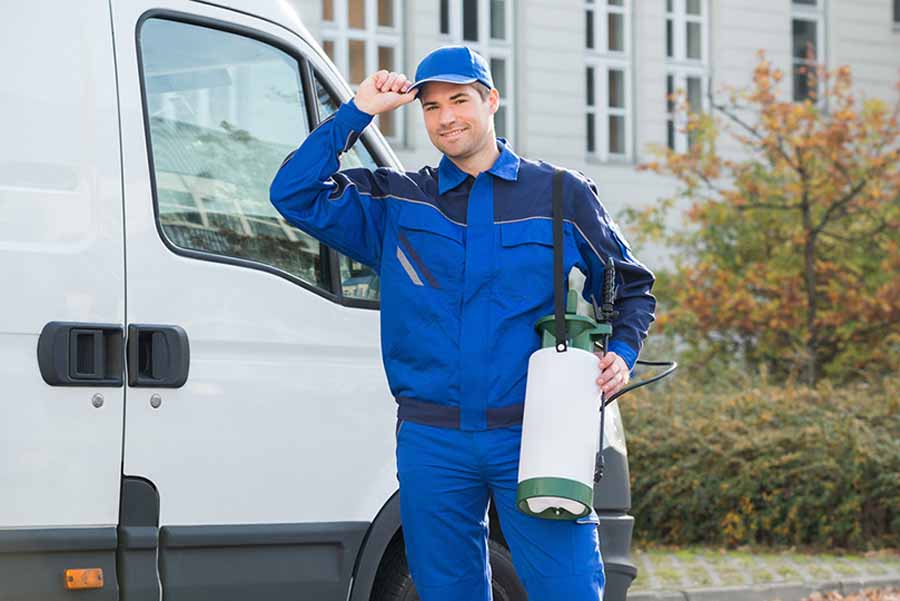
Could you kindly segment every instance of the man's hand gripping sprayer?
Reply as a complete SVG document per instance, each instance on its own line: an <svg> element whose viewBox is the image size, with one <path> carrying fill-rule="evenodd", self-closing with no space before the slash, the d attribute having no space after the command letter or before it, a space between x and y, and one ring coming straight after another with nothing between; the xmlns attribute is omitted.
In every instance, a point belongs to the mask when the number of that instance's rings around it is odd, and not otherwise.
<svg viewBox="0 0 900 601"><path fill-rule="evenodd" d="M609 324L609 333L604 334L600 343L602 355L606 354L611 336L612 322L619 313L613 308L617 290L615 279L615 267L612 258L608 258L605 267L603 294L602 304L598 307L595 296L591 295L595 319L598 324ZM595 463L594 482L597 483L602 478L604 466L603 449L605 422L605 408L607 401L605 392L601 392L600 417L600 439Z"/></svg>
<svg viewBox="0 0 900 601"><path fill-rule="evenodd" d="M605 392L601 392L600 419L600 434L599 449L597 453L594 482L599 482L603 475L604 462L603 457L603 446L605 422L605 407L610 403L626 393L640 387L660 380L670 375L677 369L678 365L676 361L651 361L637 360L636 364L661 367L668 367L664 371L650 378L635 383L626 387L607 398ZM617 292L617 287L615 281L615 268L612 258L608 258L606 262L602 303L599 307L593 294L591 296L595 320L599 325L604 324L609 325L608 332L602 338L602 342L595 342L595 344L602 345L601 356L606 354L609 342L612 335L612 321L618 316L618 312L614 310L614 303Z"/></svg>

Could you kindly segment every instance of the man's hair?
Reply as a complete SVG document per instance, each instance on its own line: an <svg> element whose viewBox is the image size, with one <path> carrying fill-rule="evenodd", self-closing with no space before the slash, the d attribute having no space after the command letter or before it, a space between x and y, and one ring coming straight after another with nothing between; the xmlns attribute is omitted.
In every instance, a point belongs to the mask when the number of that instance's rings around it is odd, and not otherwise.
<svg viewBox="0 0 900 601"><path fill-rule="evenodd" d="M479 81L476 81L471 84L475 89L478 93L483 101L487 100L487 99L490 94L491 89L487 86Z"/></svg>

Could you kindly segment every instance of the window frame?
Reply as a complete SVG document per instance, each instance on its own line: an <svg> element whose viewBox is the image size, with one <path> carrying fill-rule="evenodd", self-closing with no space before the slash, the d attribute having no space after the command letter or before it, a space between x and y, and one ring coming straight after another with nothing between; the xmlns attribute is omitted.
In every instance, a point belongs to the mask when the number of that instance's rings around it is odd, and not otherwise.
<svg viewBox="0 0 900 601"><path fill-rule="evenodd" d="M801 64L809 66L807 59L799 59L794 56L794 47L793 30L795 20L815 23L815 55L814 61L820 65L824 65L826 60L825 46L826 20L826 13L825 0L816 0L815 5L799 4L791 0L790 30L791 34L791 67L790 71L791 79L790 93L792 102L802 102L811 98L797 99L794 94L795 86L795 68ZM815 104L821 105L825 102L823 96L824 86L824 81L817 80Z"/></svg>
<svg viewBox="0 0 900 601"><path fill-rule="evenodd" d="M350 70L349 45L351 41L361 41L365 43L365 53L364 76L378 71L378 48L382 46L394 48L394 72L404 72L404 21L403 0L391 0L394 19L394 27L386 27L378 24L378 0L363 0L366 25L365 29L351 28L349 24L349 0L331 0L334 20L328 21L323 18L321 22L320 42L324 49L325 42L333 42L334 52L333 62L354 91L358 88L358 84L351 81ZM391 137L381 132L389 142L395 144L404 144L406 132L407 112L404 107L394 111L395 134ZM374 120L380 131L381 115Z"/></svg>
<svg viewBox="0 0 900 601"><path fill-rule="evenodd" d="M317 98L315 90L315 76L319 75L319 80L326 91L330 95L340 104L341 96L331 74L322 69L317 69L308 61L304 61L302 77L306 94L311 97L311 109L314 129L320 125L327 117L323 118L319 111ZM341 253L329 247L330 255L329 261L331 284L341 304L348 307L378 310L380 306L380 294L379 300L363 299L344 295L340 271L340 261ZM355 144L362 143L373 159L379 167L389 165L371 143L369 131L364 131ZM375 274L380 278L381 274Z"/></svg>
<svg viewBox="0 0 900 601"><path fill-rule="evenodd" d="M310 77L310 60L312 52L298 45L293 45L283 39L260 30L214 18L167 9L153 9L142 14L135 27L134 35L141 100L142 120L155 227L158 235L165 247L174 254L192 259L261 271L284 279L302 288L337 304L353 308L380 309L380 301L344 297L340 281L338 252L320 241L320 258L324 279L332 289L326 289L275 266L261 261L187 248L176 245L164 232L160 217L160 206L154 153L152 144L141 35L143 26L148 20L158 19L202 27L247 38L280 50L296 61L305 107L305 117L310 134L319 124L315 94ZM379 166L392 164L371 140L371 132L365 131L360 138L373 158ZM332 83L333 75L322 69L323 84L327 80L329 92L340 98L341 94L336 94Z"/></svg>
<svg viewBox="0 0 900 601"><path fill-rule="evenodd" d="M687 78L695 78L700 80L701 90L701 112L709 112L709 78L706 72L702 70L693 70L682 67L668 69L665 77L673 77L673 91L682 90L687 94L688 90ZM668 130L666 134L666 145L675 152L682 153L689 151L689 133L680 130L687 125L687 115L683 112L673 112L668 110L668 99L667 102L666 119L667 125L672 122L674 130L674 147L668 146Z"/></svg>
<svg viewBox="0 0 900 601"><path fill-rule="evenodd" d="M666 92L664 100L666 104L666 125L665 146L681 154L689 149L688 133L679 130L685 127L687 120L687 114L669 111L668 88L667 84L669 76L673 78L673 92L682 89L687 93L688 89L687 82L688 78L699 78L701 83L701 111L706 112L710 111L709 93L710 81L709 52L710 37L709 33L710 13L710 0L700 0L701 15L687 15L687 0L671 0L673 9L665 12L666 32L668 31L668 23L672 22L672 36L673 56L669 57L666 50ZM696 23L700 24L701 43L700 48L702 56L698 59L687 58L687 23ZM668 146L668 130L670 122L674 131L674 146Z"/></svg>
<svg viewBox="0 0 900 601"><path fill-rule="evenodd" d="M687 0L672 0L673 11L665 11L666 29L670 20L673 24L673 29L672 43L674 52L672 56L665 55L667 62L679 64L686 66L703 66L708 64L709 50L709 16L710 4L709 0L700 0L701 15L692 15L687 13ZM699 59L688 58L687 53L687 27L689 23L696 23L700 25L701 37L701 55Z"/></svg>
<svg viewBox="0 0 900 601"><path fill-rule="evenodd" d="M593 129L594 151L588 150L588 127L585 122L585 153L588 158L610 163L628 163L634 160L633 134L634 126L634 95L632 91L632 80L633 76L632 61L633 55L632 0L623 0L623 6L608 5L607 0L585 0L582 12L583 18L587 20L587 12L592 11L593 28L592 32L593 48L588 48L586 39L584 45L584 66L587 82L587 68L593 68L594 106L588 105L586 92L584 96L585 115L593 115ZM623 88L625 99L624 108L609 107L609 70L623 70ZM624 133L625 143L624 153L614 153L609 150L611 140L609 124L611 116L623 116L625 123ZM623 50L609 50L609 14L623 14ZM585 20L585 35L589 26Z"/></svg>
<svg viewBox="0 0 900 601"><path fill-rule="evenodd" d="M449 6L448 15L449 33L441 33L440 2L438 4L437 36L442 44L457 44L464 45L476 51L490 64L492 59L504 59L506 67L505 71L506 79L503 92L500 97L500 107L504 108L506 117L504 137L514 144L517 132L516 105L516 66L514 49L515 39L514 16L515 4L514 0L504 0L504 26L506 39L492 38L491 33L490 20L491 0L478 0L478 42L463 39L463 20L462 0L447 0Z"/></svg>
<svg viewBox="0 0 900 601"><path fill-rule="evenodd" d="M597 60L591 57L586 60L585 69L590 68L594 70L593 76L594 106L588 105L586 95L585 100L586 113L594 115L594 143L596 149L592 152L588 151L588 157L594 157L605 162L630 162L633 153L631 133L632 127L631 94L631 74L630 63L626 61ZM625 153L614 153L609 150L610 140L610 132L609 123L612 116L622 116L625 120ZM623 71L623 88L625 96L624 107L609 107L609 71Z"/></svg>

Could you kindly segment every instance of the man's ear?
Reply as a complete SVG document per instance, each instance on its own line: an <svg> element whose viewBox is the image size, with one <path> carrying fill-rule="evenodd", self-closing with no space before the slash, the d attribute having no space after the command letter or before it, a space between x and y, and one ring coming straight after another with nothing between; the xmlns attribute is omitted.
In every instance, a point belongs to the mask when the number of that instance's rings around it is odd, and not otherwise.
<svg viewBox="0 0 900 601"><path fill-rule="evenodd" d="M499 92L496 88L491 88L489 95L488 100L491 110L492 115L496 113L499 108L500 97Z"/></svg>

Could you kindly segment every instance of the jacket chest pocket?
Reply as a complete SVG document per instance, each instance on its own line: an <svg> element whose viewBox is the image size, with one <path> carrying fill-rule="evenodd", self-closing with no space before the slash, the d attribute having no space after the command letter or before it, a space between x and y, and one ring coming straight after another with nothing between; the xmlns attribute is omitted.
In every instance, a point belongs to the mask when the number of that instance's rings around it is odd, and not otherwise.
<svg viewBox="0 0 900 601"><path fill-rule="evenodd" d="M500 224L500 234L501 250L498 263L500 269L498 279L506 296L519 299L529 298L538 303L544 302L553 295L553 242L552 221L548 219L532 219L524 221ZM566 259L571 256L568 247L572 242L568 233L564 231L564 246ZM570 264L564 261L564 273L568 272Z"/></svg>
<svg viewBox="0 0 900 601"><path fill-rule="evenodd" d="M419 209L406 209L400 212L398 222L396 246L393 259L412 285L444 290L452 290L459 287L462 277L465 262L464 247L464 227L450 221L433 209L423 207Z"/></svg>

